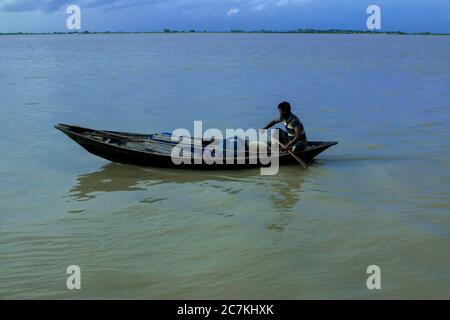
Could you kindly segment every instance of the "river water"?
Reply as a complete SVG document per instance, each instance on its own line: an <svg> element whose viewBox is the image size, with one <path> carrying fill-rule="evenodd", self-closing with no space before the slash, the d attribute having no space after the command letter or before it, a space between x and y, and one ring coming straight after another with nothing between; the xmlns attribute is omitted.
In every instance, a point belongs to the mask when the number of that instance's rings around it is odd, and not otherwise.
<svg viewBox="0 0 450 320"><path fill-rule="evenodd" d="M108 35L68 35L0 36L0 237L0 298L55 298L206 299L229 298L318 299L450 298L450 38L435 36L252 34L114 34ZM277 176L261 176L258 170L204 172L145 168L110 163L87 153L52 126L60 122L110 130L152 133L192 127L194 120L203 120L204 128L260 128L277 114L276 105L283 100L289 100L306 127L309 139L340 141L338 145L320 155L307 172L298 165L283 166ZM81 270L81 290L66 289L67 266L78 265ZM381 270L381 290L367 290L367 266L376 264Z"/></svg>

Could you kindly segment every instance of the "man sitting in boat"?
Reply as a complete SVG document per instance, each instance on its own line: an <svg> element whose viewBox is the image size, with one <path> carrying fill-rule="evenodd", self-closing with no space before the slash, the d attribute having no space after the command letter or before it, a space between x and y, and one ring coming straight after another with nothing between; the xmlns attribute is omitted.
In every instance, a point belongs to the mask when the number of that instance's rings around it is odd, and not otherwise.
<svg viewBox="0 0 450 320"><path fill-rule="evenodd" d="M265 130L270 128L276 124L283 122L285 126L286 131L279 129L279 138L280 142L285 146L281 149L285 150L283 151L292 150L293 152L304 151L307 145L307 139L303 125L299 118L291 112L291 105L287 102L281 102L278 106L280 117L273 120L263 129Z"/></svg>

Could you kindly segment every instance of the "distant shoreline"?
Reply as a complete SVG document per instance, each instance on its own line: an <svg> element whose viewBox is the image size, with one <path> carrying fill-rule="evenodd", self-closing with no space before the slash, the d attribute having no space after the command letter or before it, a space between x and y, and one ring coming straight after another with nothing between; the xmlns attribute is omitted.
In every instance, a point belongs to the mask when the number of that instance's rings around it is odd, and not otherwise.
<svg viewBox="0 0 450 320"><path fill-rule="evenodd" d="M285 31L262 30L248 31L243 30L217 31L202 31L194 30L184 31L165 29L161 31L133 32L117 31L106 31L96 32L84 31L62 32L24 32L4 33L0 32L0 35L71 35L78 34L76 35L87 34L179 34L235 34L358 34L381 35L422 35L445 36L450 35L450 34L446 33L417 32L413 33L398 31L370 31L352 30L330 29L326 30L306 29L301 29Z"/></svg>

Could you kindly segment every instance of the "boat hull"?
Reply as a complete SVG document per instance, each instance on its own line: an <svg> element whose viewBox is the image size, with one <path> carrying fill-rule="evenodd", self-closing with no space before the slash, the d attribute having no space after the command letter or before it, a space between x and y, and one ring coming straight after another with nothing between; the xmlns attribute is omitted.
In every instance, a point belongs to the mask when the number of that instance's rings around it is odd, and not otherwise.
<svg viewBox="0 0 450 320"><path fill-rule="evenodd" d="M248 163L240 164L236 163L232 164L217 164L210 165L205 163L199 164L175 164L170 156L146 151L138 150L120 145L120 143L111 143L97 140L92 138L92 135L98 134L99 136L111 134L115 140L120 142L120 137L127 137L132 138L141 139L151 136L148 134L139 134L122 132L98 130L62 124L59 124L54 127L61 131L81 146L90 153L94 155L116 163L130 164L148 167L175 168L183 168L209 170L217 170L246 168L267 166L258 160L257 163ZM338 142L310 142L309 144L316 146L306 151L295 153L304 161L312 161L316 156L337 143ZM297 161L289 154L280 154L278 158L280 164L293 163Z"/></svg>

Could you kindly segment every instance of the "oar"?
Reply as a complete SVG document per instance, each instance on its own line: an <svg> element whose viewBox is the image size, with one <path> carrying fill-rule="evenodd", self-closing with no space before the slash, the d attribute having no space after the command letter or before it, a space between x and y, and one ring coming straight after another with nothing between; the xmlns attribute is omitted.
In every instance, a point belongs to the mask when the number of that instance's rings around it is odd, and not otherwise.
<svg viewBox="0 0 450 320"><path fill-rule="evenodd" d="M302 165L304 169L309 169L309 167L297 156L290 150L288 148L287 152L293 157ZM283 148L285 147L281 142L272 137L270 138Z"/></svg>

